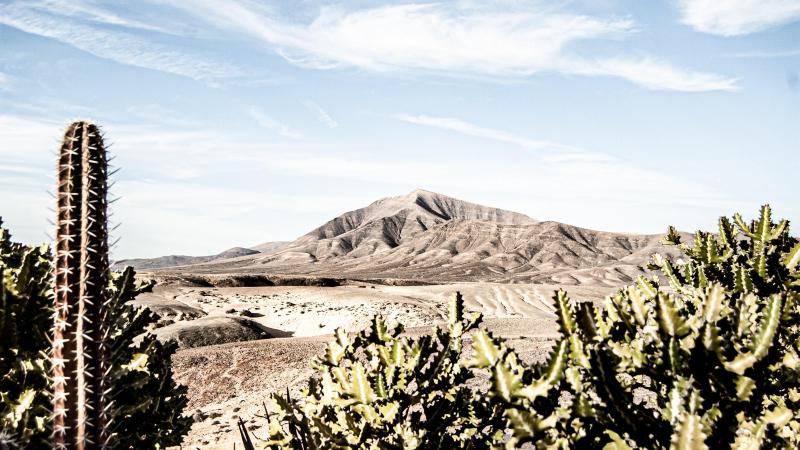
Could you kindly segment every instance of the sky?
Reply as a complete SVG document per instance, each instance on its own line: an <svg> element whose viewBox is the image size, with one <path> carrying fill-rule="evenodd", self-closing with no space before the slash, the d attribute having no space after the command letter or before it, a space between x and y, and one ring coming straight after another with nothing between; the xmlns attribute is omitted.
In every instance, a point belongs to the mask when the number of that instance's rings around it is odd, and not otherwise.
<svg viewBox="0 0 800 450"><path fill-rule="evenodd" d="M0 216L17 240L30 243L46 242L51 234L56 151L65 128L72 120L89 119L101 126L119 172L114 177L112 214L115 258L215 254L227 248L295 238L343 212L421 188L477 203L518 211L539 220L554 220L603 231L661 233L671 224L688 231L714 228L718 217L739 211L751 219L762 203L771 202L775 216L800 221L800 12L800 0L594 0L403 3L365 0L348 1L154 0L123 2L84 0L0 0Z"/></svg>

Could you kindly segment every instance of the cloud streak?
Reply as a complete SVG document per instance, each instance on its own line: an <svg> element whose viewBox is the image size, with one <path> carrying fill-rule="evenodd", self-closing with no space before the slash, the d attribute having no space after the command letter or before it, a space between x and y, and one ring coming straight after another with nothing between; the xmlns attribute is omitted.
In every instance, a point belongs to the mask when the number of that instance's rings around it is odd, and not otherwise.
<svg viewBox="0 0 800 450"><path fill-rule="evenodd" d="M303 137L301 133L286 125L275 120L264 113L260 108L254 106L248 109L248 113L257 124L262 127L276 132L281 136L292 139L300 139Z"/></svg>
<svg viewBox="0 0 800 450"><path fill-rule="evenodd" d="M738 36L754 33L795 21L800 20L800 2L792 0L677 0L678 7L682 15L682 22L696 30L701 32L723 36Z"/></svg>
<svg viewBox="0 0 800 450"><path fill-rule="evenodd" d="M436 4L391 5L351 11L328 6L309 24L292 23L275 19L268 11L250 3L234 1L222 3L204 0L184 9L221 27L253 36L271 46L292 64L322 70L343 67L354 67L374 72L417 71L497 77L523 77L545 72L621 78L649 89L695 92L736 89L736 81L719 75L686 70L647 58L641 59L586 59L570 53L567 48L582 41L625 37L636 31L631 20L610 20L575 14L527 11L514 12L464 9Z"/></svg>
<svg viewBox="0 0 800 450"><path fill-rule="evenodd" d="M313 112L319 121L326 126L331 129L336 128L339 126L338 122L334 119L318 104L310 100L308 100L302 103L306 108Z"/></svg>
<svg viewBox="0 0 800 450"><path fill-rule="evenodd" d="M67 15L58 15L51 11L44 13L26 4L13 3L0 6L0 24L15 28L28 33L56 40L101 58L111 60L119 63L187 77L198 80L212 80L239 75L240 71L231 65L218 63L199 57L177 52L170 48L125 32L112 31L85 25Z"/></svg>
<svg viewBox="0 0 800 450"><path fill-rule="evenodd" d="M407 123L452 131L458 133L469 136L482 138L515 145L528 149L550 151L579 151L579 149L552 142L534 140L521 136L499 130L479 126L462 120L457 118L420 115L399 114L394 117Z"/></svg>

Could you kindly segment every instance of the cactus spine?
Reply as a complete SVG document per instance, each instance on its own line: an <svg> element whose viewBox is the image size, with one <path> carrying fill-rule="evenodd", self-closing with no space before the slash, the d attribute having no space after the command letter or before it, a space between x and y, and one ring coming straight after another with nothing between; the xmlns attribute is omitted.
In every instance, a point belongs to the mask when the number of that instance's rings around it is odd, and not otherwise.
<svg viewBox="0 0 800 450"><path fill-rule="evenodd" d="M89 122L75 122L66 130L59 157L57 195L57 222L55 262L55 316L53 332L53 428L55 448L72 449L106 448L109 439L108 390L104 380L108 368L107 331L105 325L108 277L107 209L107 162L105 148L98 128Z"/></svg>

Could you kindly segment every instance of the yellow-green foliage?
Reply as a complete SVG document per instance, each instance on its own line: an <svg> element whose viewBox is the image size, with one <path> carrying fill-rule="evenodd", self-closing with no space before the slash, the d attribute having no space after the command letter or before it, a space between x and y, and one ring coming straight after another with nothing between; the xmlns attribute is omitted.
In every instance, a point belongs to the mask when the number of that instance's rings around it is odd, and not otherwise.
<svg viewBox="0 0 800 450"><path fill-rule="evenodd" d="M679 246L685 257L674 262L657 255L652 258L653 277L643 277L606 299L602 308L573 304L562 291L555 296L563 338L551 360L551 367L559 368L559 375L539 375L516 363L511 350L491 350L505 356L492 365L493 381L532 378L533 382L504 382L504 388L492 390L495 399L503 405L514 431L510 446L529 441L539 448L572 447L582 448L717 449L800 448L800 357L800 322L798 266L800 243L788 234L788 222L772 223L770 207L763 206L759 219L747 225L737 214L734 225L725 218L720 219L718 236L698 231L691 246L683 244L678 233L671 228L664 243Z"/></svg>
<svg viewBox="0 0 800 450"><path fill-rule="evenodd" d="M0 448L13 448L20 447L43 448L47 446L51 398L48 387L49 346L48 333L52 322L51 317L52 290L51 283L50 258L46 247L29 247L11 242L8 232L3 228L0 219Z"/></svg>

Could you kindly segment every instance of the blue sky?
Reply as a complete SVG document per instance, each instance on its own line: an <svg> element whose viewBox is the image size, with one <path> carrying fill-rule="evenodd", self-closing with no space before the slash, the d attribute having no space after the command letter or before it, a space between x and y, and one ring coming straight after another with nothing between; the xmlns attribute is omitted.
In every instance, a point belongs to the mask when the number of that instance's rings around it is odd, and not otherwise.
<svg viewBox="0 0 800 450"><path fill-rule="evenodd" d="M541 220L556 220L600 230L657 233L671 223L685 230L713 227L718 216L740 210L750 218L761 203L771 202L778 216L800 221L800 177L800 0L528 1L412 3L385 2L154 0L131 2L28 0L0 2L0 214L17 239L35 243L47 240L56 149L61 132L70 120L89 118L103 126L120 170L113 188L118 257L216 253L228 247L295 238L332 217L380 198L423 188L480 203L515 210Z"/></svg>

